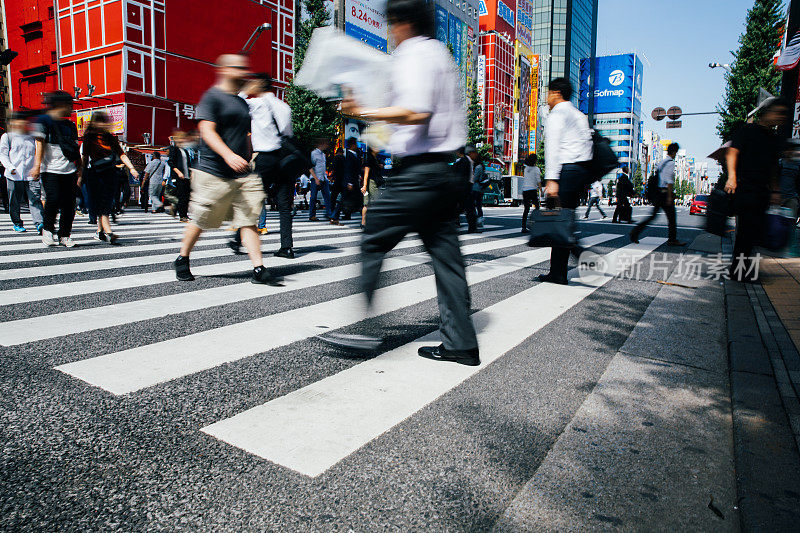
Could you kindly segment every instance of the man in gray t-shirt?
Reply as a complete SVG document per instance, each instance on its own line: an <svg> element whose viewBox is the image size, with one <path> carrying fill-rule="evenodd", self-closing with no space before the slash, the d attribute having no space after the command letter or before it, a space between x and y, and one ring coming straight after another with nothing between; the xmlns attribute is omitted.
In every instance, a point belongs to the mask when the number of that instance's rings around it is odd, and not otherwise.
<svg viewBox="0 0 800 533"><path fill-rule="evenodd" d="M327 140L319 140L316 149L312 151L311 156L313 167L309 170L311 175L310 188L310 198L309 221L317 221L316 214L316 203L318 190L322 191L323 199L325 204L326 216L329 220L333 217L332 208L330 200L330 185L327 176L327 162L325 152L329 145Z"/></svg>
<svg viewBox="0 0 800 533"><path fill-rule="evenodd" d="M149 180L148 191L152 204L152 212L163 211L164 206L161 197L163 190L162 182L166 165L159 152L155 152L152 159L145 168L145 180Z"/></svg>

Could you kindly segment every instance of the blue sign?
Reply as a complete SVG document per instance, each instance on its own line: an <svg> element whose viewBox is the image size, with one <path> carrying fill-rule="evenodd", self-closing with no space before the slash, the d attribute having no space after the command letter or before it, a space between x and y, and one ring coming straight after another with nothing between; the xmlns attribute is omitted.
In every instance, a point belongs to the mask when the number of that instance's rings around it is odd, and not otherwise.
<svg viewBox="0 0 800 533"><path fill-rule="evenodd" d="M446 45L449 41L448 24L448 12L441 6L437 5L435 9L436 25L436 38Z"/></svg>
<svg viewBox="0 0 800 533"><path fill-rule="evenodd" d="M505 4L502 0L498 0L498 16L502 19L506 21L512 28L515 28L515 14L513 10Z"/></svg>
<svg viewBox="0 0 800 533"><path fill-rule="evenodd" d="M581 59L579 107L583 113L588 113L590 97L594 96L594 113L632 113L641 116L641 103L643 68L641 60L634 54L621 55L598 57L595 61L595 68L594 83L590 83L590 59Z"/></svg>
<svg viewBox="0 0 800 533"><path fill-rule="evenodd" d="M488 15L488 11L484 0L480 0L479 3L479 14L480 16L484 16Z"/></svg>
<svg viewBox="0 0 800 533"><path fill-rule="evenodd" d="M451 14L449 16L449 42L456 65L460 66L461 62L462 39L461 22L455 15Z"/></svg>

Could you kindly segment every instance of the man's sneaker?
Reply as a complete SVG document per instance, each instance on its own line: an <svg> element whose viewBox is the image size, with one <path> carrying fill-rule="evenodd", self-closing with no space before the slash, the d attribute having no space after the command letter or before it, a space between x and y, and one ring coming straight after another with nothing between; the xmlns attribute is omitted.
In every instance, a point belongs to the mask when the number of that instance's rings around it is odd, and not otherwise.
<svg viewBox="0 0 800 533"><path fill-rule="evenodd" d="M58 244L52 232L43 230L42 237L42 243L47 246L54 246Z"/></svg>
<svg viewBox="0 0 800 533"><path fill-rule="evenodd" d="M22 233L28 231L21 225L14 225L12 230L18 233Z"/></svg>
<svg viewBox="0 0 800 533"><path fill-rule="evenodd" d="M236 255L244 255L248 252L243 251L241 243L237 239L233 239L228 241L227 245L232 251Z"/></svg>
<svg viewBox="0 0 800 533"><path fill-rule="evenodd" d="M254 268L253 275L251 282L255 284L264 284L274 286L283 286L282 280L270 274L268 270L262 266Z"/></svg>
<svg viewBox="0 0 800 533"><path fill-rule="evenodd" d="M264 227L265 228L259 228L259 230L258 230L261 235L265 235L268 234L268 228Z"/></svg>
<svg viewBox="0 0 800 533"><path fill-rule="evenodd" d="M76 243L69 237L60 237L59 242L62 245L68 248L70 248L74 247Z"/></svg>
<svg viewBox="0 0 800 533"><path fill-rule="evenodd" d="M176 272L176 276L177 280L182 281L194 281L195 279L190 270L189 261L188 257L179 256L174 262L173 266Z"/></svg>
<svg viewBox="0 0 800 533"><path fill-rule="evenodd" d="M117 243L118 237L119 236L112 232L107 234L108 242L112 245L118 244Z"/></svg>
<svg viewBox="0 0 800 533"><path fill-rule="evenodd" d="M39 235L42 235L43 229L43 225L42 223L38 223L37 225L36 223L36 230Z"/></svg>
<svg viewBox="0 0 800 533"><path fill-rule="evenodd" d="M106 242L107 240L107 236L104 232L100 231L99 231L95 233L94 238L96 240Z"/></svg>
<svg viewBox="0 0 800 533"><path fill-rule="evenodd" d="M295 254L292 248L281 248L273 254L275 255L273 256L289 259L293 259L295 258Z"/></svg>

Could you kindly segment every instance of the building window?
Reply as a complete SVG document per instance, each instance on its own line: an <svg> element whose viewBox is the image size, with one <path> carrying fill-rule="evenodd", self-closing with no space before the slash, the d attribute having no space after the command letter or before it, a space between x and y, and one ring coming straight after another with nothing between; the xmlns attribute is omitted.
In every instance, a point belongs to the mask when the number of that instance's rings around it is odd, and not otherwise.
<svg viewBox="0 0 800 533"><path fill-rule="evenodd" d="M57 59L57 55L55 51L51 51L51 63L56 63Z"/></svg>
<svg viewBox="0 0 800 533"><path fill-rule="evenodd" d="M49 6L48 9L48 19L50 20L54 19L54 8L53 6Z"/></svg>

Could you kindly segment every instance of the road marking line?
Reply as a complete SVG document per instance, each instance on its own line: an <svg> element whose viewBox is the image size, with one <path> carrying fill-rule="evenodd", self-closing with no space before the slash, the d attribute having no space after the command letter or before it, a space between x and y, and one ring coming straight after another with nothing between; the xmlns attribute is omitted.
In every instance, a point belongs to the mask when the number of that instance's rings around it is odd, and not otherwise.
<svg viewBox="0 0 800 533"><path fill-rule="evenodd" d="M0 345L10 346L147 320L234 303L316 286L339 282L360 276L361 264L348 264L298 274L287 278L285 286L279 287L253 285L250 281L184 293L168 294L163 296L5 322L0 322ZM483 253L526 244L527 236L507 239L495 240L463 246L462 253L468 255ZM395 270L429 262L430 258L426 252L389 258L384 262L383 271Z"/></svg>
<svg viewBox="0 0 800 533"><path fill-rule="evenodd" d="M321 333L356 323L366 318L363 310L364 298L361 293L295 309L189 335L57 366L56 369L117 395L126 394L242 359L315 336ZM430 275L376 290L372 316L386 314L433 298L436 294L434 276ZM550 254L550 249L538 249L472 265L467 268L469 283L475 284L546 261ZM586 240L590 245L617 238L609 235ZM308 317L321 317L310 324Z"/></svg>
<svg viewBox="0 0 800 533"><path fill-rule="evenodd" d="M424 337L295 391L203 428L203 432L245 451L311 477L318 476L354 452L414 414L486 367L581 301L613 278L605 276L590 284L568 286L540 284L489 307L473 315L480 343L482 364L478 367L439 363L418 357L417 348L438 342L438 332ZM611 262L625 252L640 260L664 243L664 239L644 238L641 244L618 249L605 256Z"/></svg>
<svg viewBox="0 0 800 533"><path fill-rule="evenodd" d="M16 304L97 293L130 288L176 282L174 273L171 269L151 272L72 282L51 284L0 291L0 305ZM302 254L290 262L284 259L268 256L264 256L264 267L286 266L292 264L300 264L352 256L360 253L360 245L345 247L337 247L330 250ZM250 263L248 258L209 265L204 265L192 267L193 274L197 276L218 276L248 270ZM517 233L518 230L506 229L478 234L463 234L459 237L462 242ZM342 239L318 241L304 241L305 246L356 242L360 240L360 235ZM415 238L409 238L396 245L395 250L422 246L422 242Z"/></svg>

